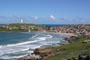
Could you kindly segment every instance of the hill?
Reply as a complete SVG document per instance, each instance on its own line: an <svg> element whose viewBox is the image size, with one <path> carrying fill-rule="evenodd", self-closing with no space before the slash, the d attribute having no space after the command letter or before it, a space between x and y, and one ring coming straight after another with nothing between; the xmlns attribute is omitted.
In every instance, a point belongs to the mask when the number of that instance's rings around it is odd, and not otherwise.
<svg viewBox="0 0 90 60"><path fill-rule="evenodd" d="M22 23L24 24L1 24L0 27L0 32L32 32L39 31L45 28L45 26L37 24L26 24Z"/></svg>

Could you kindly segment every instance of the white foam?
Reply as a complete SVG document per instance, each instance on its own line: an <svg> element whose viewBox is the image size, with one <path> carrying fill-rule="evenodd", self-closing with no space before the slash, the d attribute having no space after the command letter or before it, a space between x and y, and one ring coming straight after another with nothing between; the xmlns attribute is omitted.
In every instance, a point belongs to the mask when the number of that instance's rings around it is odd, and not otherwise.
<svg viewBox="0 0 90 60"><path fill-rule="evenodd" d="M52 38L54 36L48 35L47 36L49 37L38 37L37 40L32 41L28 41L15 44L10 44L6 46L10 46L9 47L22 45L33 43L45 40L48 38ZM32 37L33 38L34 38L40 34L38 34Z"/></svg>
<svg viewBox="0 0 90 60"><path fill-rule="evenodd" d="M34 45L30 45L30 43L33 43L46 40L46 37L38 37L37 39L39 40L29 41L20 43L7 45L0 48L0 53L1 51L0 55L6 54L15 53L17 52L29 50L29 48L33 49L38 48L42 45L36 45L38 46Z"/></svg>
<svg viewBox="0 0 90 60"><path fill-rule="evenodd" d="M6 54L16 53L19 52L23 51L27 51L31 48L32 49L38 48L42 45L36 45L38 46L34 45L30 45L29 44L20 46L12 47L8 46L10 47L4 47L1 49L0 50L0 56Z"/></svg>
<svg viewBox="0 0 90 60"><path fill-rule="evenodd" d="M44 44L40 44L40 45L33 45L30 43L43 42L43 41L46 41L48 38L52 38L53 36L52 35L45 35L45 36L36 37L40 34L37 34L31 38L34 38L34 40L33 41L26 41L26 42L17 43L17 44L9 44L9 45L0 46L0 56L1 58L11 59L11 58L23 57L23 56L12 56L12 57L11 56L9 57L9 56L3 56L3 55L5 55L5 54L11 54L11 53L19 53L23 51L28 51L31 48L31 49L35 49L41 47L42 45L44 45ZM33 52L33 51L30 51L30 52ZM47 42L44 42L47 43ZM46 45L46 44L45 44ZM2 56L2 57L1 56Z"/></svg>
<svg viewBox="0 0 90 60"><path fill-rule="evenodd" d="M25 55L15 56L2 56L1 59L13 59L20 58L28 55L26 53Z"/></svg>
<svg viewBox="0 0 90 60"><path fill-rule="evenodd" d="M45 40L47 38L45 37L40 37L42 38L38 38L38 40L30 41L19 43L15 44L11 44L7 45L9 47L22 45L33 43Z"/></svg>
<svg viewBox="0 0 90 60"><path fill-rule="evenodd" d="M1 46L0 46L1 49L3 47Z"/></svg>
<svg viewBox="0 0 90 60"><path fill-rule="evenodd" d="M23 42L15 44L10 44L6 46L15 46L27 44L37 42L40 40L33 40L35 41L31 41ZM36 35L31 38L33 38L37 37L37 36L41 33L37 34Z"/></svg>
<svg viewBox="0 0 90 60"><path fill-rule="evenodd" d="M50 38L53 38L53 36L51 35L46 35Z"/></svg>
<svg viewBox="0 0 90 60"><path fill-rule="evenodd" d="M32 37L33 38L37 37L40 33L37 34Z"/></svg>

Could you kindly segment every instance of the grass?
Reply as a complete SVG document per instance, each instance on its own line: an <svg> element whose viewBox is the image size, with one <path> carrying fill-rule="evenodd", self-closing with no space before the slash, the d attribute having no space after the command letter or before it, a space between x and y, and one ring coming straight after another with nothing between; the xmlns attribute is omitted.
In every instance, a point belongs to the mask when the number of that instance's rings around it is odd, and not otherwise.
<svg viewBox="0 0 90 60"><path fill-rule="evenodd" d="M5 27L0 27L0 32L28 32L28 29L29 29L32 31L30 32L36 32L38 30L35 28L47 28L45 26L37 24L9 24L8 26L11 28L16 27L16 29L11 29L11 30ZM30 26L34 26L34 29L32 29L27 27L30 27ZM22 26L27 28L27 29L23 29L21 28Z"/></svg>
<svg viewBox="0 0 90 60"><path fill-rule="evenodd" d="M78 37L78 40L80 41L76 42L75 42L71 44L61 46L53 48L53 49L56 54L56 55L52 57L52 56L46 59L47 60L64 60L69 58L76 57L81 54L90 53L90 43L83 43L81 42L87 39L88 38ZM58 50L60 51L57 51Z"/></svg>

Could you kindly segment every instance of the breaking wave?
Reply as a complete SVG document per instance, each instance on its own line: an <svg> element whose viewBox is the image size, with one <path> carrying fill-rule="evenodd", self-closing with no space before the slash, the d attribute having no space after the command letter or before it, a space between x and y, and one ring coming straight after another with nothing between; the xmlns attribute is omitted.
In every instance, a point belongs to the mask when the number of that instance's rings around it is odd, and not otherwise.
<svg viewBox="0 0 90 60"><path fill-rule="evenodd" d="M0 45L0 59L12 59L24 56L28 53L28 51L31 53L34 51L29 51L31 49L35 49L40 47L44 45L39 43L39 42L42 42L50 38L53 38L53 36L48 34L47 35L43 35L39 36L41 34L37 34L35 35L31 38L29 39L31 40L19 43L13 44L4 45ZM17 55L13 56L9 56L9 55L17 53L22 53L25 52L24 55L20 54L18 55L20 56L15 56ZM34 43L38 43L39 44L32 44ZM45 43L47 43L46 41Z"/></svg>

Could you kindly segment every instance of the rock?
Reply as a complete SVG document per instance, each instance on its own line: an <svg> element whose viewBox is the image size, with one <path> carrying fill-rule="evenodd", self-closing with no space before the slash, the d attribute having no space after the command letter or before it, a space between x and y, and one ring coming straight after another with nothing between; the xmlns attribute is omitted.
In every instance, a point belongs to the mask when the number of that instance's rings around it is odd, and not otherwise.
<svg viewBox="0 0 90 60"><path fill-rule="evenodd" d="M43 57L47 57L52 55L52 49L50 48L39 48L34 50L34 54L39 55Z"/></svg>
<svg viewBox="0 0 90 60"><path fill-rule="evenodd" d="M81 43L90 43L90 40L86 40Z"/></svg>
<svg viewBox="0 0 90 60"><path fill-rule="evenodd" d="M66 60L90 60L90 55L88 54L83 54L81 55L77 56L79 57L73 57Z"/></svg>
<svg viewBox="0 0 90 60"><path fill-rule="evenodd" d="M90 55L79 55L78 60L90 60Z"/></svg>

